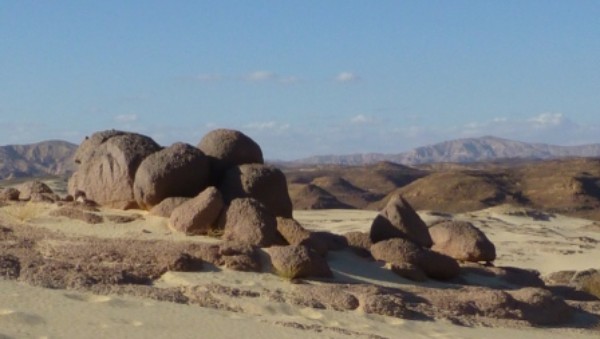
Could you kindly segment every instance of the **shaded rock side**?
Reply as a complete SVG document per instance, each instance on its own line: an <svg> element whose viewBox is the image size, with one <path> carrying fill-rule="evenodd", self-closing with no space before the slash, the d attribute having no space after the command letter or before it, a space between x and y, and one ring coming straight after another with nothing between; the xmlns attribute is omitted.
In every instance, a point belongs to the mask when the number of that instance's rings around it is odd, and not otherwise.
<svg viewBox="0 0 600 339"><path fill-rule="evenodd" d="M233 167L226 172L221 185L220 189L226 201L232 200L236 198L249 197L253 198L259 201L272 213L276 216L291 218L293 209L291 200L288 191L286 178L282 171L272 166L259 164L245 164L239 166Z"/></svg>
<svg viewBox="0 0 600 339"><path fill-rule="evenodd" d="M174 209L170 216L169 225L172 229L189 235L196 234L207 234L211 229L216 227L218 218L224 206L223 200L221 194L216 188L211 186L201 192L198 196L183 203Z"/></svg>
<svg viewBox="0 0 600 339"><path fill-rule="evenodd" d="M406 200L399 195L395 195L378 215L374 220L370 229L370 236L373 243L393 238L404 238L412 241L421 246L427 247L431 247L433 243L428 231L427 226Z"/></svg>

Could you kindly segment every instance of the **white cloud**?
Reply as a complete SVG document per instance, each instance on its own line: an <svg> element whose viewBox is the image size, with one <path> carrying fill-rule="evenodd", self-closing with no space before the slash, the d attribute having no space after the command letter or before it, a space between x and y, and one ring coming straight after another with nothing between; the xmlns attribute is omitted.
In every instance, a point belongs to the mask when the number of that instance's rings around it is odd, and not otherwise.
<svg viewBox="0 0 600 339"><path fill-rule="evenodd" d="M274 72L263 70L259 70L252 72L244 76L245 81L256 82L262 82L276 79L276 75Z"/></svg>
<svg viewBox="0 0 600 339"><path fill-rule="evenodd" d="M135 122L139 119L138 118L137 114L122 114L114 117L114 121L120 123L130 123Z"/></svg>
<svg viewBox="0 0 600 339"><path fill-rule="evenodd" d="M564 123L565 121L562 113L543 113L539 115L528 120L529 122L533 123L533 127L542 128L558 126Z"/></svg>
<svg viewBox="0 0 600 339"><path fill-rule="evenodd" d="M354 124L365 124L373 122L373 119L363 114L360 114L355 116L350 119L350 122Z"/></svg>
<svg viewBox="0 0 600 339"><path fill-rule="evenodd" d="M347 83L356 81L360 80L360 77L352 72L345 71L340 73L335 77L335 81L342 83Z"/></svg>
<svg viewBox="0 0 600 339"><path fill-rule="evenodd" d="M299 82L302 80L298 77L294 76L288 76L284 77L281 77L279 80L280 83L285 84L294 84Z"/></svg>

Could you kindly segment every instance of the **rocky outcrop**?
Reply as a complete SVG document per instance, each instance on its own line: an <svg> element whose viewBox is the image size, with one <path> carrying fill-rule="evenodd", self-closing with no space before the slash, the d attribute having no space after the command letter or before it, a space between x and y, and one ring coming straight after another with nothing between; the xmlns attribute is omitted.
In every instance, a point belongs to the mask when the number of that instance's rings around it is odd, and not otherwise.
<svg viewBox="0 0 600 339"><path fill-rule="evenodd" d="M154 153L145 158L140 165L135 176L133 190L136 202L141 207L148 210L159 203L164 199L170 197L194 197L207 187L209 183L209 169L208 160L202 152L193 146L183 143L176 143L169 147Z"/></svg>
<svg viewBox="0 0 600 339"><path fill-rule="evenodd" d="M370 232L370 236L373 243L393 238L403 238L412 241L421 246L429 247L433 244L426 225L407 201L401 195L394 195L390 200L384 209L378 215L374 220L371 226Z"/></svg>

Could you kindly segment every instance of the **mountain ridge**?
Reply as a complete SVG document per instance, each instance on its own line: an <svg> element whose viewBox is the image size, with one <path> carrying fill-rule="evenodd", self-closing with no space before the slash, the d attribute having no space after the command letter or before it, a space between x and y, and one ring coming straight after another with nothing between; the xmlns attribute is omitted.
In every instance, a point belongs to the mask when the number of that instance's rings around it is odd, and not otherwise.
<svg viewBox="0 0 600 339"><path fill-rule="evenodd" d="M289 163L294 164L318 165L323 164L352 165L364 165L383 161L387 161L407 165L418 165L430 163L450 162L455 163L469 163L508 159L520 159L543 160L570 157L600 157L600 144L590 144L574 146L562 146L539 143L530 143L490 136L475 138L464 138L451 140L416 148L406 152L395 154L369 153L342 155L323 155L310 157L292 161Z"/></svg>

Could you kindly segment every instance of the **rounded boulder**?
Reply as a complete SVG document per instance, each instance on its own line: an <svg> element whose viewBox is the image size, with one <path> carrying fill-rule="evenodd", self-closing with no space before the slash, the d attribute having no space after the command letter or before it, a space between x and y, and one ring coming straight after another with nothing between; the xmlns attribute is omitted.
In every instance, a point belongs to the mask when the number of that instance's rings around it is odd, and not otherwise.
<svg viewBox="0 0 600 339"><path fill-rule="evenodd" d="M211 186L201 192L198 196L183 203L174 209L170 216L169 225L172 229L189 235L198 234L207 234L212 228L216 228L218 218L224 206L222 197L220 193L216 188Z"/></svg>
<svg viewBox="0 0 600 339"><path fill-rule="evenodd" d="M494 261L496 257L495 245L490 241L482 231L469 222L457 221L447 221L436 224L429 228L429 231L434 244L432 250L442 253L458 260L474 262L478 262L482 261L489 262Z"/></svg>
<svg viewBox="0 0 600 339"><path fill-rule="evenodd" d="M184 143L175 143L169 147L152 154L142 161L136 173L133 188L135 200L141 208L149 210L167 197L193 197L197 195L207 187L209 182L209 167L207 158L199 149Z"/></svg>
<svg viewBox="0 0 600 339"><path fill-rule="evenodd" d="M75 162L79 164L77 171L73 174L69 181L68 188L69 194L74 196L79 192L85 192L86 198L104 206L122 209L134 208L138 207L133 192L133 185L136 172L141 162L148 156L162 149L159 145L149 137L134 133L111 130L96 133L82 142L75 154Z"/></svg>
<svg viewBox="0 0 600 339"><path fill-rule="evenodd" d="M211 164L211 168L216 175L231 167L243 164L254 163L264 163L261 147L256 142L246 135L239 131L228 129L217 129L208 133L202 138L197 147L209 157Z"/></svg>

